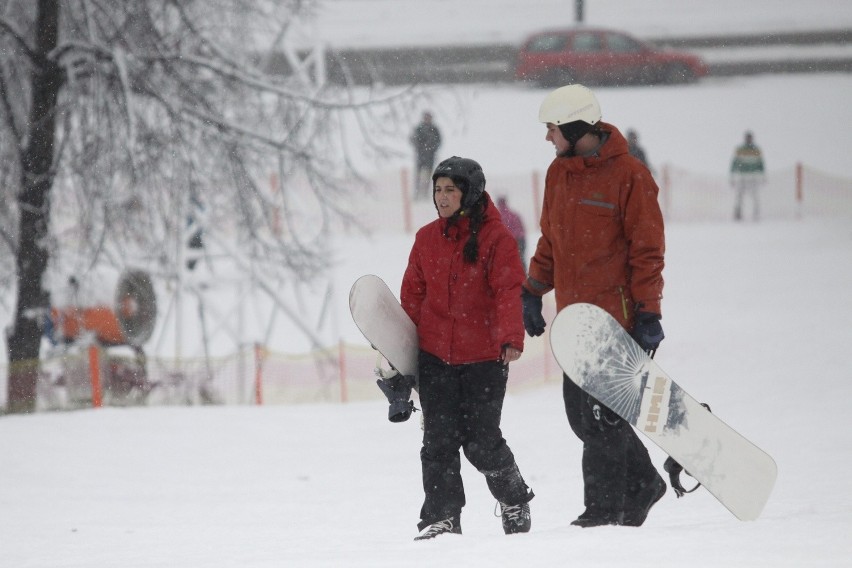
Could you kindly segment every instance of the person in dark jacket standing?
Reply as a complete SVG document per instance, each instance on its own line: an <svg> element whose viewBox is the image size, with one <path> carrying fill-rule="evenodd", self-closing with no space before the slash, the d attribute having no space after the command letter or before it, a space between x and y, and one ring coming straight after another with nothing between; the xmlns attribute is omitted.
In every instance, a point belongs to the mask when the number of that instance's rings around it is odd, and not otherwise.
<svg viewBox="0 0 852 568"><path fill-rule="evenodd" d="M460 517L465 498L460 469L460 448L473 466L485 476L488 487L499 504L505 534L529 532L531 522L529 504L534 495L522 477L513 454L502 435L500 424L508 377L508 364L520 357L525 342L520 293L524 275L514 239L505 228L485 188L485 177L479 164L473 160L454 156L440 163L433 174L433 201L440 217L421 228L416 235L401 287L401 305L417 326L419 345L419 399L423 409L424 430L421 456L424 496L418 527L421 533L415 540L429 539L445 533L461 534Z"/></svg>
<svg viewBox="0 0 852 568"><path fill-rule="evenodd" d="M635 129L628 129L626 135L628 146L628 150L629 154L635 157L645 165L653 175L654 171L649 162L644 148L640 144L638 134Z"/></svg>
<svg viewBox="0 0 852 568"><path fill-rule="evenodd" d="M409 140L414 148L416 156L414 190L414 199L427 199L431 191L430 176L434 167L436 154L441 144L441 132L434 123L431 112L424 112L421 121L414 129Z"/></svg>
<svg viewBox="0 0 852 568"><path fill-rule="evenodd" d="M541 295L554 289L558 310L577 302L592 303L608 311L649 352L655 351L664 337L660 321L664 258L664 224L657 199L658 189L648 169L629 153L627 142L615 126L601 122L601 108L591 89L575 84L553 90L542 103L538 119L547 125L546 139L556 147L556 157L547 170L540 225L541 233L522 293L525 329L533 337L545 332ZM667 488L632 426L564 376L563 398L570 427L583 443L582 466L585 510L572 524L582 527L609 525L639 526L643 524L651 507L663 496Z"/></svg>

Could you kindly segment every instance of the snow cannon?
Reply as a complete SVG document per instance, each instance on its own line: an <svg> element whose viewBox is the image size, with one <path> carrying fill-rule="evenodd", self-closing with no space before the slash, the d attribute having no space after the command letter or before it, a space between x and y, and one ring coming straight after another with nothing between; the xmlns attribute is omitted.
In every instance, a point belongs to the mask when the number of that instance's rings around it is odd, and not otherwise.
<svg viewBox="0 0 852 568"><path fill-rule="evenodd" d="M51 307L51 316L56 340L68 343L72 342L90 333L104 346L116 346L120 345L141 346L151 337L156 320L156 297L149 274L140 270L128 270L122 273L115 287L115 294L113 306L106 305Z"/></svg>

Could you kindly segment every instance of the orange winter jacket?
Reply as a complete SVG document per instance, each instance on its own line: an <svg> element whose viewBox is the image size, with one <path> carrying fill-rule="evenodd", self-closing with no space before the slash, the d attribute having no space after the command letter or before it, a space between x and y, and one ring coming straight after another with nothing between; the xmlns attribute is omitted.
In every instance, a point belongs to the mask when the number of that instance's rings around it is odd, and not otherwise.
<svg viewBox="0 0 852 568"><path fill-rule="evenodd" d="M541 234L525 286L532 293L541 295L555 289L557 309L579 302L592 303L605 309L627 329L631 329L637 305L643 311L661 314L664 256L664 224L657 198L658 188L646 166L629 154L626 140L614 126L601 122L601 129L609 136L596 155L589 157L556 158L548 169L540 224Z"/></svg>
<svg viewBox="0 0 852 568"><path fill-rule="evenodd" d="M463 249L470 233L468 218L461 218L457 224L448 228L446 219L440 218L424 226L417 232L401 287L401 305L417 326L420 349L452 365L498 360L505 344L523 351L524 339L521 300L521 288L525 277L516 242L504 225L489 196L484 213L485 219L478 232L479 261L472 265L463 260Z"/></svg>

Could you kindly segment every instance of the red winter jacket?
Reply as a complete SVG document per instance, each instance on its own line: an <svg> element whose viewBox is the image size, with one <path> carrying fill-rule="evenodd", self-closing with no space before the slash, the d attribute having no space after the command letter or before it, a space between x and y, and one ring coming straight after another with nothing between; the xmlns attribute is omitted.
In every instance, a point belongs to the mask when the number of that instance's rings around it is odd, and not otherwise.
<svg viewBox="0 0 852 568"><path fill-rule="evenodd" d="M420 348L451 365L472 363L500 359L504 344L523 350L524 332L520 294L525 275L514 239L502 223L499 215L486 192L487 203L478 236L479 260L473 265L463 260L463 248L468 239L470 220L462 216L457 225L447 228L448 220L440 218L424 226L417 232L401 287L401 304L417 326Z"/></svg>
<svg viewBox="0 0 852 568"><path fill-rule="evenodd" d="M663 220L657 199L658 189L647 168L628 153L627 141L613 125L599 123L609 137L594 157L556 158L548 168L541 219L541 236L530 264L527 288L535 294L543 294L554 288L558 310L572 303L587 302L603 307L626 328L631 329L636 304L641 303L643 311L661 314L660 302L663 288L664 244Z"/></svg>

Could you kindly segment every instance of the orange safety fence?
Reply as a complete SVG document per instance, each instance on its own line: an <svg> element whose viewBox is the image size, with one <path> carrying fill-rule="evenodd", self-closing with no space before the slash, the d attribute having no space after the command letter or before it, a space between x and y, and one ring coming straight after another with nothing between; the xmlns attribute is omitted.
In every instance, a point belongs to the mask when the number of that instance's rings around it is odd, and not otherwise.
<svg viewBox="0 0 852 568"><path fill-rule="evenodd" d="M792 220L809 217L834 216L852 216L852 180L828 174L801 163L790 167L767 171L764 184L759 189L761 218L765 220ZM726 173L712 174L694 172L669 164L662 164L654 177L660 190L659 199L666 222L714 222L731 220L736 194ZM378 172L371 178L370 191L382 199L370 200L368 205L353 204L356 209L360 206L369 207L369 217L383 220L370 228L377 233L410 233L435 218L435 209L431 199L413 200L410 170ZM495 199L500 196L507 197L509 205L519 214L529 235L537 233L543 196L544 172L534 171L514 174L489 174L487 191Z"/></svg>
<svg viewBox="0 0 852 568"><path fill-rule="evenodd" d="M46 355L39 362L38 409L60 409L123 404L282 404L380 399L383 395L375 385L376 352L365 342L347 343L340 341L320 350L298 354L274 352L262 346L246 346L226 356L175 360L152 357L142 361L122 347L100 347L97 357L88 352L86 346ZM800 163L791 168L767 172L765 185L761 190L762 219L792 220L811 217L852 217L852 180L828 174ZM659 171L660 201L666 221L683 222L730 221L734 197L726 176L698 174L665 164ZM375 232L409 232L436 216L431 200L411 201L408 170L376 174L371 190L388 198L371 201L370 206L383 209L372 213L384 222L372 228ZM544 175L539 172L489 176L489 192L495 197L507 195L511 206L520 214L529 233L536 234ZM509 392L560 379L560 373L544 338L527 338L525 351L521 359L510 366ZM0 388L4 391L8 365L0 359ZM552 295L545 298L545 307L553 317ZM5 403L5 392L1 393L0 404Z"/></svg>
<svg viewBox="0 0 852 568"><path fill-rule="evenodd" d="M124 348L93 345L59 351L45 356L39 361L37 410L60 410L106 406L223 404L240 405L318 403L341 403L366 400L381 400L383 395L376 385L375 367L388 368L388 363L365 341L356 343L340 342L325 349L298 354L287 354L269 350L260 345L249 346L235 353L222 357L171 359L155 357L141 358ZM509 392L518 392L561 379L561 372L551 354L545 335L537 338L527 338L522 358L510 365ZM555 310L551 297L545 297L545 316L552 320ZM0 373L6 374L7 368L0 364Z"/></svg>

